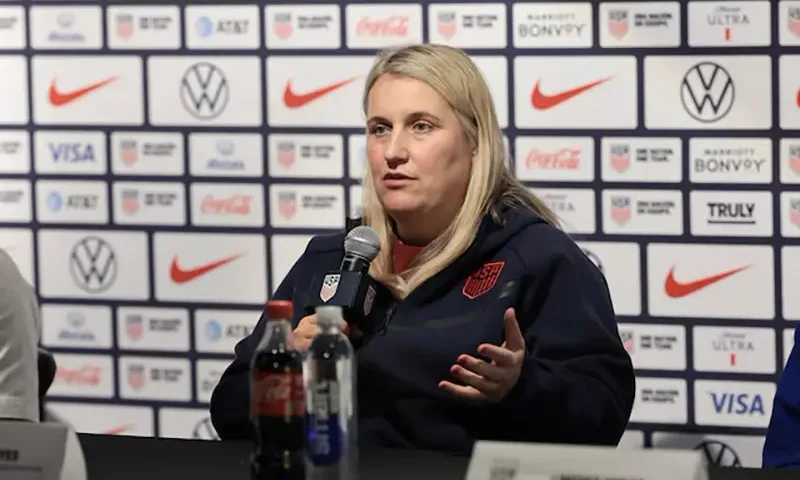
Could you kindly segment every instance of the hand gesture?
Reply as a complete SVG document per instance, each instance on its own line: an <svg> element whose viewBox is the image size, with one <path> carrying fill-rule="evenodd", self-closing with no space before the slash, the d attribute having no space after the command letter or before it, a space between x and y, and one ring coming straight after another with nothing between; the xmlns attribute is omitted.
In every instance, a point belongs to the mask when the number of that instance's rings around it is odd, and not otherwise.
<svg viewBox="0 0 800 480"><path fill-rule="evenodd" d="M508 308L504 315L505 341L501 346L483 344L478 347L478 353L492 359L491 364L467 354L462 354L457 360L457 364L451 367L450 372L463 382L465 386L457 385L449 381L440 381L439 387L467 400L498 402L503 399L518 381L525 356L525 343L513 308Z"/></svg>
<svg viewBox="0 0 800 480"><path fill-rule="evenodd" d="M318 320L317 314L313 314L302 318L298 325L292 333L292 343L299 351L303 352L307 351L308 347L313 339L319 331ZM340 326L343 333L352 338L358 338L361 334L357 327L352 327L343 320Z"/></svg>

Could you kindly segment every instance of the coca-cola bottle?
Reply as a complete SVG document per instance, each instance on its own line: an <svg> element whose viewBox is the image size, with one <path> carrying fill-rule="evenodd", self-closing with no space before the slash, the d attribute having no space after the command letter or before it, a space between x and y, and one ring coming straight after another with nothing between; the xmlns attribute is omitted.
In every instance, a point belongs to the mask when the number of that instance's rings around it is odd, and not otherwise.
<svg viewBox="0 0 800 480"><path fill-rule="evenodd" d="M270 300L266 308L267 325L261 341L255 351L251 364L251 393L250 416L254 426L256 446L251 462L251 476L253 480L305 480L306 473L305 436L305 400L302 355L290 342L293 307L290 301Z"/></svg>

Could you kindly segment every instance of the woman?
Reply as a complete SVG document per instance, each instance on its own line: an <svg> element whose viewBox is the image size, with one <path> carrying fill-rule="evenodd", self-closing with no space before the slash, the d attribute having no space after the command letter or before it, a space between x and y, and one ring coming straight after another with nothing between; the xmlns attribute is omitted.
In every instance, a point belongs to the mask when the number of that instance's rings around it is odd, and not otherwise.
<svg viewBox="0 0 800 480"><path fill-rule="evenodd" d="M400 303L387 330L358 350L359 437L363 444L469 453L476 439L487 439L616 445L627 425L635 393L632 364L620 342L608 289L600 272L568 236L557 228L555 215L512 176L505 164L504 144L488 87L474 63L461 51L441 45L416 45L385 50L378 58L367 78L363 106L367 119L367 171L364 177L364 223L380 233L382 247L369 272L392 290ZM212 394L211 419L222 439L249 437L248 408L248 363L264 331L263 317L251 335L236 346L236 358ZM343 234L314 237L273 296L295 301L295 340L305 349L316 332L315 316L302 316L304 290L315 273L338 269L343 255ZM502 286L513 279L523 285L519 301L499 296Z"/></svg>
<svg viewBox="0 0 800 480"><path fill-rule="evenodd" d="M800 328L795 328L794 339L794 346L788 359L774 399L772 412L765 440L763 451L763 468L785 468L800 469Z"/></svg>

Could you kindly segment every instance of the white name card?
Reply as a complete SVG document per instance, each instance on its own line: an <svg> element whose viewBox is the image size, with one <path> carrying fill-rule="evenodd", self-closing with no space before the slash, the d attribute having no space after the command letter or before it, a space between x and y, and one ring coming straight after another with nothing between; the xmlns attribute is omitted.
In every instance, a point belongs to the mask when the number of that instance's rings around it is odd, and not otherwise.
<svg viewBox="0 0 800 480"><path fill-rule="evenodd" d="M474 447L465 480L677 480L708 480L706 465L700 451L683 450L630 450L613 447L539 444L486 441L477 441Z"/></svg>
<svg viewBox="0 0 800 480"><path fill-rule="evenodd" d="M73 428L47 409L46 411L46 421L38 423L0 419L0 480L87 480L85 461L78 437Z"/></svg>

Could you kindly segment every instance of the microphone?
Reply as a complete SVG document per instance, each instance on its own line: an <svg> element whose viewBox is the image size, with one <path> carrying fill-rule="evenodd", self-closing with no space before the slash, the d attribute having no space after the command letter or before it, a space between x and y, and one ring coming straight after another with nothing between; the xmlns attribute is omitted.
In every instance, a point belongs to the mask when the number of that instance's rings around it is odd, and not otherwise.
<svg viewBox="0 0 800 480"><path fill-rule="evenodd" d="M344 242L344 247L345 253L340 270L347 271L368 272L371 261L377 256L381 248L379 235L375 230L368 226L358 226L351 230L346 236Z"/></svg>
<svg viewBox="0 0 800 480"><path fill-rule="evenodd" d="M308 291L309 297L304 310L309 314L313 314L317 306L326 305L340 306L343 310L343 316L347 323L358 327L365 336L353 342L355 348L377 333L384 333L396 306L394 299L389 289L368 274L370 264L381 250L380 238L377 232L369 226L358 226L351 230L344 239L345 254L339 270L313 275Z"/></svg>

